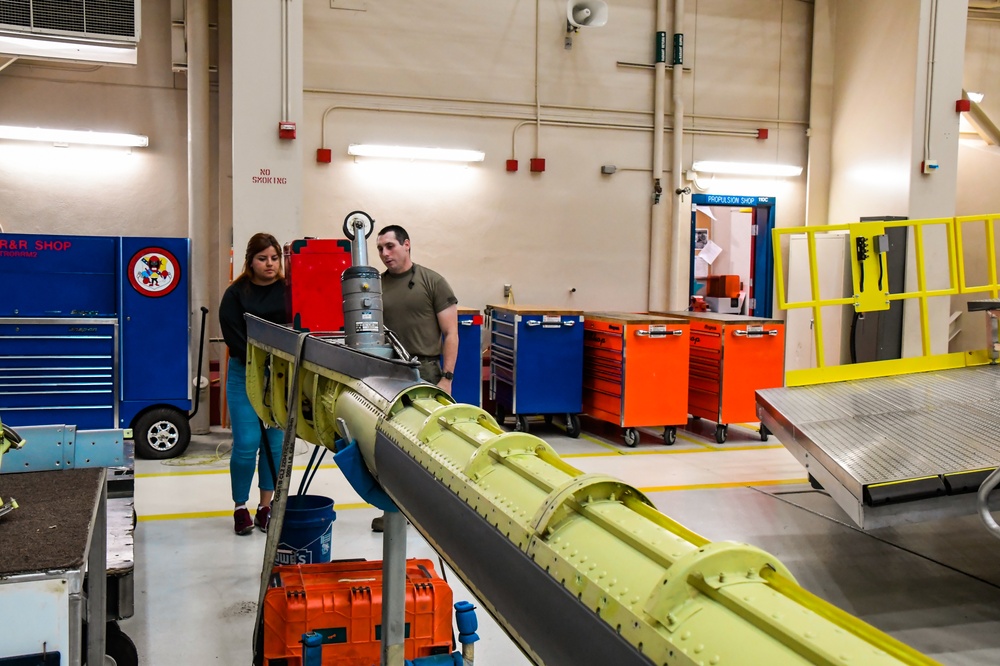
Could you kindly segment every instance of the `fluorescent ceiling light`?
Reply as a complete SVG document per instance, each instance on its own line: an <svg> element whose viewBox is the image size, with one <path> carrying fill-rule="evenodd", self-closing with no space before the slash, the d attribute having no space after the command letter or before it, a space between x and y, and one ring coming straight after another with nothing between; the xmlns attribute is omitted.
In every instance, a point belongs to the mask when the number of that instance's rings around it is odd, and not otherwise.
<svg viewBox="0 0 1000 666"><path fill-rule="evenodd" d="M8 126L0 125L0 139L34 141L58 144L77 144L132 147L148 147L148 137L143 135L104 132Z"/></svg>
<svg viewBox="0 0 1000 666"><path fill-rule="evenodd" d="M400 146L365 144L350 144L348 150L348 154L356 156L400 159L468 162L482 162L485 156L484 152L475 150Z"/></svg>
<svg viewBox="0 0 1000 666"><path fill-rule="evenodd" d="M0 37L0 54L38 59L94 62L117 65L137 65L137 44L124 44L118 45L88 42L75 42L14 35L3 33Z"/></svg>
<svg viewBox="0 0 1000 666"><path fill-rule="evenodd" d="M704 173L759 176L786 177L797 176L802 173L802 167L769 163L752 163L717 161L697 161L692 166L693 170Z"/></svg>

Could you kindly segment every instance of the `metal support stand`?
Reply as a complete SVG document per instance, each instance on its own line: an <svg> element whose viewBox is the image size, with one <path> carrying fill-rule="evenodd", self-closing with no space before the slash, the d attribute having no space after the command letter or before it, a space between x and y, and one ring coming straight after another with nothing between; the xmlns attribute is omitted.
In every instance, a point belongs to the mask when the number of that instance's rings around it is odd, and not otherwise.
<svg viewBox="0 0 1000 666"><path fill-rule="evenodd" d="M382 629L381 638L381 666L404 666L406 569L406 518L399 511L387 511L384 515L383 552Z"/></svg>
<svg viewBox="0 0 1000 666"><path fill-rule="evenodd" d="M987 311L987 332L989 345L988 350L991 363L996 364L1000 355L1000 328L998 328L998 310L992 309Z"/></svg>
<svg viewBox="0 0 1000 666"><path fill-rule="evenodd" d="M1000 483L1000 467L992 472L982 484L979 489L977 498L978 502L978 510L981 519L991 534L1000 539L1000 527L992 516L989 505L989 496Z"/></svg>
<svg viewBox="0 0 1000 666"><path fill-rule="evenodd" d="M274 495L272 499L272 510L269 521L260 581L253 645L254 657L253 662L256 666L263 664L263 612L264 600L274 565L283 525L284 511L291 479L296 438L297 420L299 409L299 378L304 346L309 333L304 331L298 337L295 358L290 387L287 421L285 425L281 459L278 468Z"/></svg>
<svg viewBox="0 0 1000 666"><path fill-rule="evenodd" d="M87 664L104 664L106 648L106 580L107 558L107 492L106 475L101 474L100 497L95 512L90 539L90 546L87 559L88 586L86 614L88 638L87 645Z"/></svg>

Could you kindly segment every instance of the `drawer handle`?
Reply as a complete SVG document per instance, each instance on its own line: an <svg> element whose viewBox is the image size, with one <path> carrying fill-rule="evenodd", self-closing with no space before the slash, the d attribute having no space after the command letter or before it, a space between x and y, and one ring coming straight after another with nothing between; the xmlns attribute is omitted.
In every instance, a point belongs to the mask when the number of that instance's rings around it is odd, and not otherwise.
<svg viewBox="0 0 1000 666"><path fill-rule="evenodd" d="M474 321L470 320L461 320L460 322L459 320L459 325L464 326L472 326Z"/></svg>
<svg viewBox="0 0 1000 666"><path fill-rule="evenodd" d="M738 337L759 338L765 335L772 337L777 336L778 332L776 329L771 329L766 331L761 328L748 327L748 330L738 330L734 331L734 335Z"/></svg>
<svg viewBox="0 0 1000 666"><path fill-rule="evenodd" d="M543 325L543 322L539 320L529 320L525 322L527 326L531 327L535 327ZM576 322L572 320L562 321L562 326L570 327L574 326ZM547 328L551 328L555 327L552 323L546 326Z"/></svg>
<svg viewBox="0 0 1000 666"><path fill-rule="evenodd" d="M637 330L636 335L640 337L650 337L650 339L655 339L664 338L668 336L681 336L684 332L680 329L652 332L645 330Z"/></svg>

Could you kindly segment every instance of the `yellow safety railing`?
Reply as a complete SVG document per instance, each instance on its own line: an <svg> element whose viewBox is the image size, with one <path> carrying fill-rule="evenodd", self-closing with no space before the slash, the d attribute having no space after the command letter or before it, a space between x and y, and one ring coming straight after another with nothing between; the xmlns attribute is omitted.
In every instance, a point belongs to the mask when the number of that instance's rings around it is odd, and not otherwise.
<svg viewBox="0 0 1000 666"><path fill-rule="evenodd" d="M773 240L778 306L783 309L810 308L812 312L817 368L787 371L786 385L793 386L950 368L987 362L986 353L931 354L931 339L927 299L971 292L990 292L994 298L1000 291L994 242L995 224L1000 218L999 214L985 216L861 222L847 224L773 229ZM853 305L856 312L862 312L888 309L891 301L918 299L922 355L918 357L834 366L827 366L824 357L822 307ZM887 284L877 292L861 288L865 267L883 269L885 259L875 246L877 238L885 234L885 228L911 227L916 278L916 290L890 293ZM852 294L845 297L822 298L815 236L832 232L849 232L851 241ZM802 234L806 236L810 276L810 299L788 302L785 291L786 278L781 255L781 237ZM963 225L972 222L986 223L989 282L984 285L967 286L964 260ZM928 286L925 246L925 229L934 226L944 226L947 240L948 286L931 290ZM867 247L864 259L859 259L855 245L858 238L866 238Z"/></svg>
<svg viewBox="0 0 1000 666"><path fill-rule="evenodd" d="M955 235L957 244L959 285L961 293L968 293L989 292L992 298L997 298L1000 291L1000 283L998 283L998 274L996 250L996 234L995 225L1000 219L1000 213L982 216L964 216L955 218ZM988 282L983 285L968 285L964 259L965 255L964 230L966 224L979 222L985 226L986 252L986 263L988 274Z"/></svg>

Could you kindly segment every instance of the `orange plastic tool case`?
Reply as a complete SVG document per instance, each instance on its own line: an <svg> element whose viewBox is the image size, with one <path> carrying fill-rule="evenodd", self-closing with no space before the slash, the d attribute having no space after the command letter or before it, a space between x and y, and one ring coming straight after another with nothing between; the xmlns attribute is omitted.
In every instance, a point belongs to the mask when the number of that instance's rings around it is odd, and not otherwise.
<svg viewBox="0 0 1000 666"><path fill-rule="evenodd" d="M688 410L689 321L685 319L616 312L586 312L584 320L584 412L591 416L625 428L625 443L634 447L638 442L637 426L664 426L664 442L672 445L676 439L676 426L687 422Z"/></svg>
<svg viewBox="0 0 1000 666"><path fill-rule="evenodd" d="M728 314L685 312L665 312L660 314L687 318L691 321L689 397L688 411L691 415L715 421L718 425L715 438L718 443L724 443L728 434L728 424L757 420L755 394L757 390L784 386L784 325L782 321L758 317ZM766 440L768 433L762 428L761 439Z"/></svg>
<svg viewBox="0 0 1000 666"><path fill-rule="evenodd" d="M338 562L275 567L264 601L264 663L270 666L301 666L301 635L312 630L323 636L322 665L327 666L378 666L380 659L382 596L382 561L342 561ZM452 591L446 582L438 576L430 559L409 559L406 566L405 659L412 659L451 652L453 648L452 627Z"/></svg>

